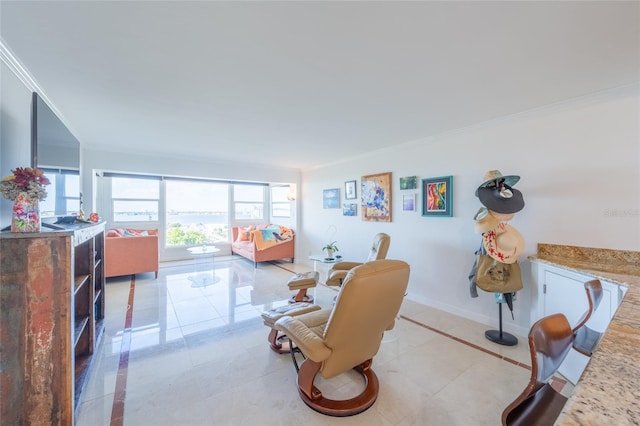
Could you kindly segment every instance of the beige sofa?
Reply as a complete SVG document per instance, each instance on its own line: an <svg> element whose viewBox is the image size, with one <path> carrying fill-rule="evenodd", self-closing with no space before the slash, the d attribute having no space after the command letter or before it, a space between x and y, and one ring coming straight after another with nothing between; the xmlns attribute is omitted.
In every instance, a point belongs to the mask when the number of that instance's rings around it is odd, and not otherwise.
<svg viewBox="0 0 640 426"><path fill-rule="evenodd" d="M154 272L157 279L159 267L159 255L158 230L140 230L117 228L106 231L105 240L105 277L109 277L134 274L146 272Z"/></svg>
<svg viewBox="0 0 640 426"><path fill-rule="evenodd" d="M294 262L295 236L293 231L288 228L275 225L257 225L255 229L240 227L232 227L232 241L231 248L232 254L236 254L244 257L254 262L255 268L259 262L283 259L290 259L292 263ZM269 241L264 240L271 237Z"/></svg>

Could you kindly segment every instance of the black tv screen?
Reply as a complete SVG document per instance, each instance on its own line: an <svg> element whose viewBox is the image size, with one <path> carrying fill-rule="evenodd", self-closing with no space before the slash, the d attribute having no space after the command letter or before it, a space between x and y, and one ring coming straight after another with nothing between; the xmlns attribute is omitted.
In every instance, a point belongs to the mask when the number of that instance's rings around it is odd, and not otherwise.
<svg viewBox="0 0 640 426"><path fill-rule="evenodd" d="M42 169L51 182L46 188L48 194L45 200L40 202L40 209L41 217L65 216L78 214L80 206L81 193L80 180L80 143L59 118L35 91L32 95L31 124L32 167Z"/></svg>

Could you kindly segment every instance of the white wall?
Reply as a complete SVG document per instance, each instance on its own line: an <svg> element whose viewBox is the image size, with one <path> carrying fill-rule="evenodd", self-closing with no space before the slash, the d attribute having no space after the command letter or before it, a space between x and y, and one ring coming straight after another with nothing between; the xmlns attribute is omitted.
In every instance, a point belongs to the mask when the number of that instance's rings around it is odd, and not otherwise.
<svg viewBox="0 0 640 426"><path fill-rule="evenodd" d="M298 184L296 258L301 261L335 238L346 259L360 260L365 257L374 234L381 231L390 233L392 240L388 257L403 259L411 263L412 271L408 297L493 326L497 326L497 309L490 294L480 291L480 298L470 299L467 278L480 237L473 232L473 216L481 203L472 195L487 170L498 169L507 174L519 174L522 178L516 187L524 193L526 207L510 222L527 238L526 252L522 262L525 289L519 293L515 306L515 321L505 314L505 330L525 335L528 329L531 300L530 263L524 258L535 253L538 242L640 251L640 115L638 87L609 92L510 117L437 137L414 141L387 151L380 151L341 163L300 174L292 170L226 163L214 163L161 157L153 155L138 156L83 148L81 156L86 212L100 210L95 201L94 170L205 177ZM2 63L1 94L0 170L5 177L13 167L30 165L30 107L31 91ZM322 209L322 189L339 187L343 196L344 182L365 175L388 171L393 172L393 223L365 223L358 217L343 217L341 210ZM399 191L399 178L413 175L421 178L448 175L454 175L454 218L433 218L401 211L401 195L412 191ZM10 203L0 197L0 227L10 222Z"/></svg>
<svg viewBox="0 0 640 426"><path fill-rule="evenodd" d="M31 161L31 117L31 92L4 63L0 60L0 166L1 178L11 174L11 170L17 167L31 167ZM11 221L12 202L0 196L0 228L10 225Z"/></svg>
<svg viewBox="0 0 640 426"><path fill-rule="evenodd" d="M638 87L633 87L563 103L432 138L415 141L383 152L376 152L357 159L303 173L301 233L298 239L297 257L301 260L331 240L336 240L345 259L364 260L374 233L385 232L392 236L388 257L406 260L412 267L409 289L409 298L497 327L498 309L491 294L479 290L479 298L470 298L468 276L480 238L473 230L473 216L481 205L474 194L486 171L496 169L503 173L521 175L521 180L516 186L524 195L525 207L510 223L522 233L526 240L525 256L521 259L525 290L518 292L515 304L515 321L504 311L505 331L526 335L530 326L529 308L533 297L528 256L536 253L537 242L640 251L640 144ZM360 217L344 217L341 210L322 209L322 189L340 187L342 199L345 181L357 179L360 197L360 176L389 171L393 173L393 223L363 222ZM413 175L422 178L453 175L454 207L452 218L421 217L421 212L402 212L401 195L420 191L399 191L399 178Z"/></svg>

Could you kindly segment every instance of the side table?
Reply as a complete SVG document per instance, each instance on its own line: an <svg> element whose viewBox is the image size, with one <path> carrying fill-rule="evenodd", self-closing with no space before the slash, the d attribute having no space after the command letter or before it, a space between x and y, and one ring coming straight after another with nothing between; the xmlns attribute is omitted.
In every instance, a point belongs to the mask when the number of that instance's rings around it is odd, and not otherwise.
<svg viewBox="0 0 640 426"><path fill-rule="evenodd" d="M215 276L215 254L221 250L212 245L204 245L200 246L187 248L194 260L194 264L195 274L188 277L188 279L192 282L191 287L205 287L208 285L214 284L220 281L220 278ZM198 259L207 257L211 256L212 261L211 264L212 270L210 275L208 272L198 272Z"/></svg>
<svg viewBox="0 0 640 426"><path fill-rule="evenodd" d="M318 263L325 264L334 264L342 261L343 259L340 255L333 258L329 258L321 254L315 254L309 256L309 260L313 260L313 271L317 271ZM326 284L326 270L323 272L325 276L322 282Z"/></svg>
<svg viewBox="0 0 640 426"><path fill-rule="evenodd" d="M332 264L337 263L343 260L341 256L337 256L333 258L329 258L320 254L321 255L310 255L308 259L313 260L314 264L313 265L313 270L316 271L317 269L317 262L320 262L326 264Z"/></svg>

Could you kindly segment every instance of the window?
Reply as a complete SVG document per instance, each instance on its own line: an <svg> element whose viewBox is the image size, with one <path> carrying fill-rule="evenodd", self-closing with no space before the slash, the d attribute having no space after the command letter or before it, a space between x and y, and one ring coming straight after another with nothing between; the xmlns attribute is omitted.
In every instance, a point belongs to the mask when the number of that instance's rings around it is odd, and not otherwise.
<svg viewBox="0 0 640 426"><path fill-rule="evenodd" d="M46 177L50 180L51 184L46 186L47 196L44 200L40 201L40 212L42 217L74 215L79 214L80 204L80 192L79 171L44 169Z"/></svg>
<svg viewBox="0 0 640 426"><path fill-rule="evenodd" d="M235 220L260 220L264 219L265 189L265 185L247 184L234 184L233 189L235 216Z"/></svg>
<svg viewBox="0 0 640 426"><path fill-rule="evenodd" d="M269 184L258 182L246 182L238 183L233 181L191 177L125 174L116 172L100 171L97 188L99 200L104 200L102 210L111 227L127 227L144 229L158 228L161 245L161 256L176 258L185 254L184 247L206 244L221 244L222 248L229 244L231 224L246 222L253 224L265 222L269 212L266 205L270 194L267 190Z"/></svg>
<svg viewBox="0 0 640 426"><path fill-rule="evenodd" d="M112 177L111 186L112 193L113 219L114 222L133 222L158 221L160 190L160 181L157 179L126 177Z"/></svg>
<svg viewBox="0 0 640 426"><path fill-rule="evenodd" d="M229 184L200 181L166 179L166 246L177 246L212 243L228 241L228 224L229 220L228 205Z"/></svg>
<svg viewBox="0 0 640 426"><path fill-rule="evenodd" d="M291 203L288 198L290 192L290 188L287 184L287 186L275 186L271 187L271 215L274 217L291 217Z"/></svg>

